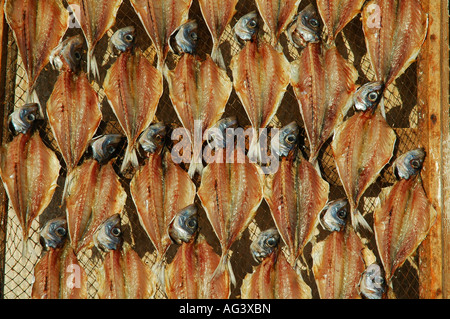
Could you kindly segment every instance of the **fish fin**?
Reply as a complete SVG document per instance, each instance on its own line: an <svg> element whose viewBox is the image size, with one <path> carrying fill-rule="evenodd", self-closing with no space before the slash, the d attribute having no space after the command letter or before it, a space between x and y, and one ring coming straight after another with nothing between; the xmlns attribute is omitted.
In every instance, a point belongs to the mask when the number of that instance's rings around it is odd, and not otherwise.
<svg viewBox="0 0 450 319"><path fill-rule="evenodd" d="M24 260L28 260L30 256L34 257L38 255L37 254L32 245L31 240L31 239L27 237L23 237L22 240L22 251L21 258Z"/></svg>
<svg viewBox="0 0 450 319"><path fill-rule="evenodd" d="M92 73L95 79L99 79L100 78L98 66L95 55L94 56L92 52L90 60L91 68Z"/></svg>
<svg viewBox="0 0 450 319"><path fill-rule="evenodd" d="M121 170L122 173L127 169L130 164L130 162L132 166L136 168L140 165L139 164L136 151L134 144L132 145L128 145L126 150L124 158L122 163Z"/></svg>
<svg viewBox="0 0 450 319"><path fill-rule="evenodd" d="M236 279L231 265L229 252L227 250L221 257L219 263L211 277L211 282L215 277L220 275L224 272L227 271L229 275L232 286L235 287L236 285Z"/></svg>
<svg viewBox="0 0 450 319"><path fill-rule="evenodd" d="M201 176L204 168L202 161L198 162L196 162L193 157L189 166L188 173L188 174L190 177L190 178L194 177L195 173L198 172Z"/></svg>
<svg viewBox="0 0 450 319"><path fill-rule="evenodd" d="M384 97L385 96L381 97L381 99L379 103L381 114L385 120L386 118L386 114L384 101Z"/></svg>
<svg viewBox="0 0 450 319"><path fill-rule="evenodd" d="M367 230L371 233L373 233L373 231L370 226L362 215L358 210L354 210L352 214L351 215L352 226L353 226L355 230L361 226L363 228Z"/></svg>
<svg viewBox="0 0 450 319"><path fill-rule="evenodd" d="M152 265L152 270L156 277L157 281L160 286L160 288L164 293L165 295L165 269L164 258L162 257L157 257L157 259L153 266ZM156 294L156 289L155 292Z"/></svg>
<svg viewBox="0 0 450 319"><path fill-rule="evenodd" d="M226 70L226 68L223 56L221 51L219 47L219 42L217 45L213 45L213 47L211 53L211 57L214 62L221 68L225 70Z"/></svg>
<svg viewBox="0 0 450 319"><path fill-rule="evenodd" d="M261 162L261 150L258 136L254 135L251 140L248 152L248 158L252 161L259 163Z"/></svg>

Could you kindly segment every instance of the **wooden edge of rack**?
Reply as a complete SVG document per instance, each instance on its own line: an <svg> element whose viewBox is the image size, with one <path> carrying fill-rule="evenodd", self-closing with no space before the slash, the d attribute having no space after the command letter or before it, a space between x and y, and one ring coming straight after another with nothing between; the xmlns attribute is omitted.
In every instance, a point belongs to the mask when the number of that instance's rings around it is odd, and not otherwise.
<svg viewBox="0 0 450 319"><path fill-rule="evenodd" d="M419 252L420 256L419 273L419 296L423 299L449 298L450 294L448 281L450 264L449 236L448 232L450 224L449 200L450 196L449 184L450 178L445 172L449 161L449 126L448 93L449 78L448 67L448 26L447 1L433 0L423 0L422 4L424 9L429 15L429 27L427 37L418 60L418 76L419 80L418 91L418 100L423 113L420 119L419 124L423 137L420 144L426 148L427 154L422 173L425 189L438 215L436 221L427 237L420 246Z"/></svg>

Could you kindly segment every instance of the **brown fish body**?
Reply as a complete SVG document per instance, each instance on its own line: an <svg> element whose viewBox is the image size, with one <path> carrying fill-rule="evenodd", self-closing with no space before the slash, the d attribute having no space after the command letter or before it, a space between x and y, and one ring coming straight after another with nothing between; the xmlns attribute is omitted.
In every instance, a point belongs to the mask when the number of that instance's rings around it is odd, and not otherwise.
<svg viewBox="0 0 450 319"><path fill-rule="evenodd" d="M0 174L11 205L21 225L24 244L24 254L26 251L26 244L32 221L44 211L51 201L56 188L60 169L60 164L56 154L44 144L38 133L32 134L29 132L25 134L19 134L9 143L2 147L0 154Z"/></svg>
<svg viewBox="0 0 450 319"><path fill-rule="evenodd" d="M315 162L322 146L332 135L335 127L343 121L344 117L352 105L352 97L356 87L355 83L358 77L357 70L340 55L336 47L325 48L321 43L309 43L305 49L301 51L299 59L291 63L291 82L294 92L299 103L300 110L310 145L310 155L309 159L311 163Z"/></svg>
<svg viewBox="0 0 450 319"><path fill-rule="evenodd" d="M295 157L283 157L281 159L278 171L272 175L267 177L264 192L265 199L269 206L271 213L281 237L288 248L290 265L294 266L296 261L301 255L306 244L312 239L314 229L318 226L320 212L327 203L329 190L329 184L323 180L313 165L306 160L299 154Z"/></svg>
<svg viewBox="0 0 450 319"><path fill-rule="evenodd" d="M259 129L265 128L276 113L286 90L290 80L289 63L282 52L278 52L269 43L263 43L259 44L255 41L247 41L244 47L238 54L233 57L230 65L233 75L233 84L236 92L242 103L254 131L249 151L249 158L260 160L259 139Z"/></svg>
<svg viewBox="0 0 450 319"><path fill-rule="evenodd" d="M139 49L128 50L120 55L108 71L103 86L107 97L113 111L127 137L128 143L126 153L121 168L122 173L127 168L130 163L136 168L138 165L136 154L136 143L139 136L150 124L153 121L156 111L163 89L163 82L161 73L155 68L151 64Z"/></svg>
<svg viewBox="0 0 450 319"><path fill-rule="evenodd" d="M132 5L143 25L147 33L156 49L158 59L157 66L158 70L162 72L169 49L169 38L181 25L187 21L189 10L193 0L163 0L159 1L145 0L131 0Z"/></svg>
<svg viewBox="0 0 450 319"><path fill-rule="evenodd" d="M93 235L97 227L107 218L115 214L121 214L125 204L126 198L126 193L120 182L119 178L115 172L111 161L104 165L100 165L96 160L91 159L86 161L72 172L68 186L68 195L66 201L66 212L69 235L75 252L79 252L84 247L92 244Z"/></svg>
<svg viewBox="0 0 450 319"><path fill-rule="evenodd" d="M7 21L13 32L14 36L26 73L28 85L27 92L27 102L34 102L39 103L36 96L32 96L38 76L48 63L51 51L58 45L65 33L68 27L68 20L69 16L67 11L63 6L61 0L50 0L46 1L32 0L8 0L5 4L5 16ZM43 118L43 113L41 108L40 113Z"/></svg>
<svg viewBox="0 0 450 319"><path fill-rule="evenodd" d="M183 243L179 248L173 260L166 268L166 292L169 299L228 299L230 295L230 280L228 272L222 272L219 276L213 277L213 274L220 262L220 256L216 254L212 248L207 242L204 237L200 235L197 239L188 243Z"/></svg>

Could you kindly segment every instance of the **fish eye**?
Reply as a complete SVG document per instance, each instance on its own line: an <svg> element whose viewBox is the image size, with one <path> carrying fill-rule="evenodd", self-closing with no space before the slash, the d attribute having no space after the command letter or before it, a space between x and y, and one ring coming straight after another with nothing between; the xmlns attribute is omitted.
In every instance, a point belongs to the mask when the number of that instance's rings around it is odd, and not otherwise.
<svg viewBox="0 0 450 319"><path fill-rule="evenodd" d="M128 43L129 42L133 41L134 37L132 36L134 35L128 34L126 36L125 34L125 39Z"/></svg>
<svg viewBox="0 0 450 319"><path fill-rule="evenodd" d="M312 17L309 21L309 23L312 27L316 28L319 27L319 21L317 19L313 18Z"/></svg>
<svg viewBox="0 0 450 319"><path fill-rule="evenodd" d="M106 151L111 154L115 151L115 147L111 145L109 145L106 147Z"/></svg>
<svg viewBox="0 0 450 319"><path fill-rule="evenodd" d="M293 134L289 134L291 135L287 135L285 139L286 142L290 144L291 144L295 143L296 139L296 136Z"/></svg>
<svg viewBox="0 0 450 319"><path fill-rule="evenodd" d="M277 240L273 237L269 237L271 238L268 238L266 242L269 247L275 247L277 244Z"/></svg>
<svg viewBox="0 0 450 319"><path fill-rule="evenodd" d="M195 41L199 40L198 39L198 36L196 32L191 32L190 36L192 40L193 39Z"/></svg>
<svg viewBox="0 0 450 319"><path fill-rule="evenodd" d="M79 51L75 51L74 54L74 56L76 60L80 60L81 58L81 53Z"/></svg>
<svg viewBox="0 0 450 319"><path fill-rule="evenodd" d="M247 24L247 26L251 28L255 28L257 26L257 22L253 19L251 19Z"/></svg>
<svg viewBox="0 0 450 319"><path fill-rule="evenodd" d="M187 222L187 226L192 229L195 229L197 227L197 223L196 219L191 219Z"/></svg>
<svg viewBox="0 0 450 319"><path fill-rule="evenodd" d="M342 209L337 212L337 217L341 219L345 219L347 215L347 211L344 209Z"/></svg>
<svg viewBox="0 0 450 319"><path fill-rule="evenodd" d="M33 113L29 113L26 117L27 120L31 122L35 120L36 118L36 117Z"/></svg>
<svg viewBox="0 0 450 319"><path fill-rule="evenodd" d="M55 231L56 235L58 235L60 237L64 237L66 234L67 233L65 228L61 227L58 227Z"/></svg>
<svg viewBox="0 0 450 319"><path fill-rule="evenodd" d="M419 160L412 160L411 159L410 164L414 169L416 169L420 168L420 164L421 165Z"/></svg>
<svg viewBox="0 0 450 319"><path fill-rule="evenodd" d="M121 232L120 228L116 227L115 227L111 230L111 234L115 237L116 237L120 236Z"/></svg>
<svg viewBox="0 0 450 319"><path fill-rule="evenodd" d="M368 97L369 101L374 102L376 101L378 97L378 93L376 92L372 92L368 94Z"/></svg>
<svg viewBox="0 0 450 319"><path fill-rule="evenodd" d="M380 276L376 276L373 281L374 283L382 285L380 284L384 284L384 279Z"/></svg>

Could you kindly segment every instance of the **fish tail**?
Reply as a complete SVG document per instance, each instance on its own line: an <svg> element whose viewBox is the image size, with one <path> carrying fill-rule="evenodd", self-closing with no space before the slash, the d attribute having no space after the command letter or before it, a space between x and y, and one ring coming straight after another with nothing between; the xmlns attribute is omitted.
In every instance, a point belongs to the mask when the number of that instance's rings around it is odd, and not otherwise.
<svg viewBox="0 0 450 319"><path fill-rule="evenodd" d="M226 68L223 56L221 51L219 47L219 43L213 45L213 47L211 53L211 57L212 59L220 68L225 69L227 69Z"/></svg>
<svg viewBox="0 0 450 319"><path fill-rule="evenodd" d="M221 257L219 263L214 272L212 275L211 280L222 274L223 272L227 271L229 275L231 284L235 287L236 285L236 279L231 265L229 252L227 250Z"/></svg>
<svg viewBox="0 0 450 319"><path fill-rule="evenodd" d="M195 174L197 171L201 176L204 167L200 155L200 158L194 156L191 160L188 171L188 175L192 178Z"/></svg>
<svg viewBox="0 0 450 319"><path fill-rule="evenodd" d="M156 261L152 268L153 273L156 275L157 281L160 286L160 288L165 294L165 269L164 258L159 256L158 256Z"/></svg>
<svg viewBox="0 0 450 319"><path fill-rule="evenodd" d="M123 172L127 169L130 164L135 168L139 166L139 164L136 151L134 144L129 144L127 147L124 158L122 164L121 168L121 172Z"/></svg>
<svg viewBox="0 0 450 319"><path fill-rule="evenodd" d="M384 101L384 97L385 96L381 97L381 99L379 103L381 113L384 119L386 119L386 114Z"/></svg>
<svg viewBox="0 0 450 319"><path fill-rule="evenodd" d="M93 51L89 56L90 62L88 63L90 66L90 70L91 70L94 77L94 78L99 79L99 77L100 79L98 66L95 55L94 56Z"/></svg>
<svg viewBox="0 0 450 319"><path fill-rule="evenodd" d="M249 146L248 154L248 158L252 161L259 163L261 162L261 149L259 144L259 138L257 135L253 135L252 139Z"/></svg>
<svg viewBox="0 0 450 319"><path fill-rule="evenodd" d="M373 232L370 226L362 215L358 210L354 210L351 216L352 225L356 231L360 226L363 228L367 230L371 233L373 233Z"/></svg>
<svg viewBox="0 0 450 319"><path fill-rule="evenodd" d="M27 237L29 236L24 236L22 239L22 251L21 256L23 260L27 260L29 256L33 253L33 255L36 254L33 247L32 246L30 238Z"/></svg>

